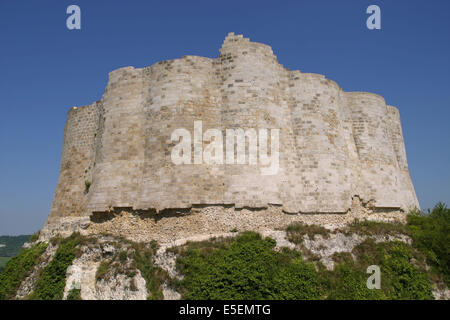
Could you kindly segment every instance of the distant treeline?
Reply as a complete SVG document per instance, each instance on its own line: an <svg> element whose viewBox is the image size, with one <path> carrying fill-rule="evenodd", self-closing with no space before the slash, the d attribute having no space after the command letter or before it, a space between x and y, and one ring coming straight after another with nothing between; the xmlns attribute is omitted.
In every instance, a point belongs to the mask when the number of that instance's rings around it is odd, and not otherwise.
<svg viewBox="0 0 450 320"><path fill-rule="evenodd" d="M30 239L31 235L21 235L17 236L0 236L0 253L0 257L11 257L15 256L20 252L22 245Z"/></svg>

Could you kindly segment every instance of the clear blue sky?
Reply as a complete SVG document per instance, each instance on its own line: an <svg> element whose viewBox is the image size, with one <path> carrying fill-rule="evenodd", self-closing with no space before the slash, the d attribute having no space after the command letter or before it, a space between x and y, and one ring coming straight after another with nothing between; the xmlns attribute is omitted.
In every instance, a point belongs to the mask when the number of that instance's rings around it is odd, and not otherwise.
<svg viewBox="0 0 450 320"><path fill-rule="evenodd" d="M93 1L42 1L0 0L0 234L32 233L41 228L47 217L57 183L64 125L69 107L89 104L101 98L106 85L108 72L123 66L145 67L161 60L178 58L186 54L216 57L227 32L241 33L253 40L271 45L281 64L291 69L324 74L347 91L368 91L382 95L388 103L400 109L410 171L422 209L432 207L438 200L450 204L450 147L450 1L401 0L377 1L354 0L306 1L250 1L218 0L150 1ZM79 5L82 13L81 30L67 30L66 25L66 8L73 3ZM364 12L371 3L381 7L381 30L367 30L365 23L368 15Z"/></svg>

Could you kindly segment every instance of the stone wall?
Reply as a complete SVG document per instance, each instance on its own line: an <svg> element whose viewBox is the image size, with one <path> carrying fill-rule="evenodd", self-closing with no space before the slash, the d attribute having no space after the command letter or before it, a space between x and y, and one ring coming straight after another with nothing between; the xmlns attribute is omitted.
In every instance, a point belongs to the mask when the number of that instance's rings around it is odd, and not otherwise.
<svg viewBox="0 0 450 320"><path fill-rule="evenodd" d="M78 107L74 107L69 111L65 127L59 180L50 212L50 219L65 216L79 216L86 215L87 193L90 188L89 184L92 183L92 173L95 165L96 147L96 139L99 129L99 121L102 111L101 102L96 102L90 106Z"/></svg>
<svg viewBox="0 0 450 320"><path fill-rule="evenodd" d="M88 217L95 213L109 212L116 208L128 208L135 210L189 209L194 205L229 205L235 208L265 208L278 205L286 213L347 213L351 207L352 197L358 196L362 201L382 210L407 210L419 206L409 174L399 112L395 107L387 106L383 98L372 93L356 92L345 92L334 82L321 75L288 70L279 64L270 47L231 33L225 39L217 59L192 56L157 63L149 67L138 69L131 67L121 68L110 73L107 87L101 100L93 105L70 110L66 125L60 175L49 221L55 221L56 217ZM176 142L170 140L174 129L185 128L194 137L194 121L202 120L202 132L216 127L225 134L227 129L280 129L279 170L275 175L261 175L262 164L253 165L245 164L211 164L199 163L176 165L171 161L171 151ZM193 140L192 157L200 144L204 150L208 143ZM87 189L86 182L92 183Z"/></svg>

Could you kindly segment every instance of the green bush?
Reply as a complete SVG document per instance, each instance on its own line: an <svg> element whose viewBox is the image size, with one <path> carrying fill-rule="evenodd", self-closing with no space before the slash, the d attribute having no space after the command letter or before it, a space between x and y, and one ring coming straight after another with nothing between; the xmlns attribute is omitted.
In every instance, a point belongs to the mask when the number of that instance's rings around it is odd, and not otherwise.
<svg viewBox="0 0 450 320"><path fill-rule="evenodd" d="M388 243L383 246L385 250L381 264L384 276L387 281L385 281L385 291L387 292L390 299L415 299L413 300L433 299L432 290L432 286L427 274L424 270L413 264L414 258L412 249L404 243L398 242L394 242L392 243Z"/></svg>
<svg viewBox="0 0 450 320"><path fill-rule="evenodd" d="M438 203L431 212L426 213L410 214L408 217L408 229L413 241L413 246L424 253L427 258L427 262L432 268L434 273L441 275L448 288L450 284L450 210L444 203Z"/></svg>
<svg viewBox="0 0 450 320"><path fill-rule="evenodd" d="M357 265L350 260L348 262L336 265L334 270L331 272L325 270L324 276L330 279L330 284L327 289L328 295L328 299L333 300L376 300L383 299L385 294L380 290L367 288L366 282L369 275L365 273L365 270L361 270Z"/></svg>
<svg viewBox="0 0 450 320"><path fill-rule="evenodd" d="M275 240L268 238L262 239L260 235L252 232L245 232L234 239L230 239L188 244L178 249L177 269L184 277L178 284L180 291L185 299L343 299L433 299L431 283L425 269L424 256L417 250L405 243L397 241L377 243L372 239L367 239L353 249L352 254L348 253L334 254L335 270L327 271L319 262L316 269L313 263L303 260L300 253L286 249L280 252L274 250ZM368 289L366 283L370 275L365 272L370 265L378 265L381 270L381 289Z"/></svg>
<svg viewBox="0 0 450 320"><path fill-rule="evenodd" d="M66 273L67 269L72 263L76 255L77 247L82 239L78 233L74 233L70 237L60 240L58 248L53 258L47 266L42 271L38 279L37 279L33 293L29 297L30 299L41 300L62 300L66 281Z"/></svg>
<svg viewBox="0 0 450 320"><path fill-rule="evenodd" d="M325 274L330 278L329 299L399 299L403 300L412 299L433 299L432 292L432 286L424 267L423 258L418 251L405 243L397 241L380 243L375 243L374 239L367 239L353 249L352 254L357 258L354 261L350 255L341 255L334 260L339 261L332 272L326 270ZM381 289L368 289L366 286L366 281L369 276L366 272L368 265L379 265L381 272Z"/></svg>
<svg viewBox="0 0 450 320"><path fill-rule="evenodd" d="M178 270L183 270L184 277L179 284L185 299L320 299L324 294L322 289L323 285L312 263L308 263L302 260L299 253L287 250L280 252L274 251L275 241L269 238L262 239L260 235L252 232L245 232L232 241L228 241L208 244L201 248L198 244L190 246L180 253L181 257L177 261Z"/></svg>
<svg viewBox="0 0 450 320"><path fill-rule="evenodd" d="M0 300L12 299L16 293L21 283L31 272L34 266L40 262L41 256L44 252L47 246L45 243L38 243L30 248L21 250L19 254L8 261L2 273L0 273Z"/></svg>

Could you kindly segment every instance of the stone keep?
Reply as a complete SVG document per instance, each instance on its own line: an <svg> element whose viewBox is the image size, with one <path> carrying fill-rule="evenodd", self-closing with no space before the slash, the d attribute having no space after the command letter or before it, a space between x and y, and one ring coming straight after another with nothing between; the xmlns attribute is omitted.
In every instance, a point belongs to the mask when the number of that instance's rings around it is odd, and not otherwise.
<svg viewBox="0 0 450 320"><path fill-rule="evenodd" d="M66 123L59 179L48 222L65 217L87 217L94 213L108 212L115 208L131 208L135 210L157 210L187 208L197 205L230 205L239 208L264 208L270 205L279 205L286 213L346 213L351 206L352 197L358 196L364 203L370 203L375 209L406 210L419 206L409 173L398 108L387 105L380 95L362 92L345 92L334 82L321 75L288 70L279 64L270 47L231 33L226 37L217 59L192 56L157 63L149 67L139 69L127 67L112 71L103 97L92 105L70 109ZM261 175L258 165L239 164L223 165L189 164L175 165L171 159L171 150L175 144L170 137L175 129L184 128L193 133L194 121L202 120L203 131L212 128L224 129L272 128L279 129L279 169L276 175Z"/></svg>

